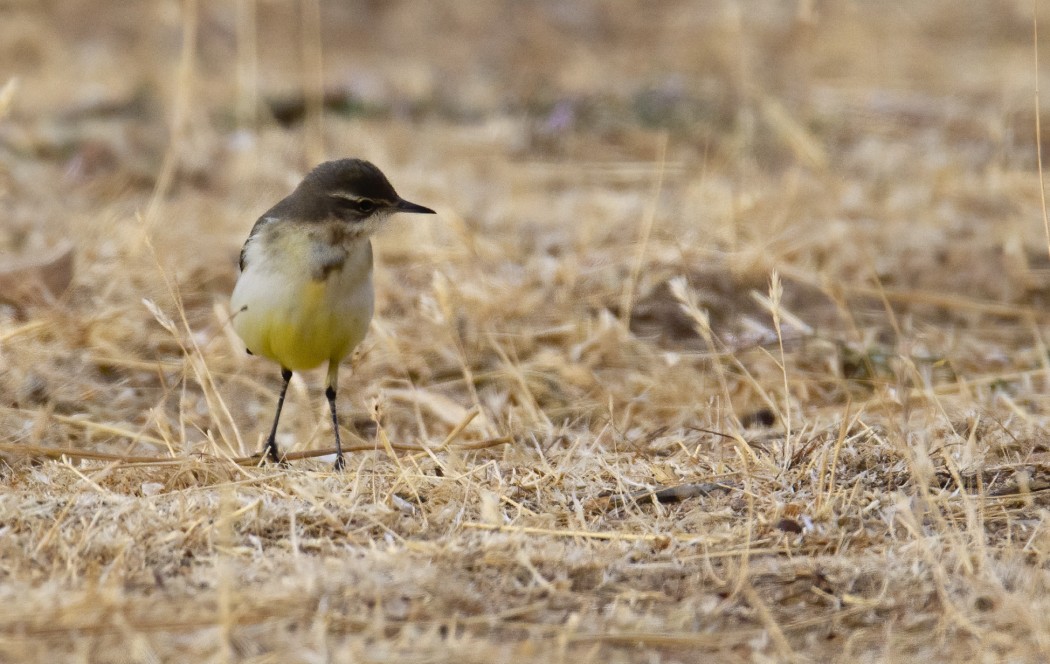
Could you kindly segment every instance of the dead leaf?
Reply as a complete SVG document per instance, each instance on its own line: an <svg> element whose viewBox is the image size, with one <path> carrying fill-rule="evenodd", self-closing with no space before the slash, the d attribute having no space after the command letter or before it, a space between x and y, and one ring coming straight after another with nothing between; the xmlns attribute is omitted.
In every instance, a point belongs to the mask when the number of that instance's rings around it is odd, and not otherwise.
<svg viewBox="0 0 1050 664"><path fill-rule="evenodd" d="M62 241L49 250L30 257L6 259L0 256L0 301L18 306L36 303L46 303L51 302L65 292L72 280L74 265L74 245L68 241Z"/></svg>

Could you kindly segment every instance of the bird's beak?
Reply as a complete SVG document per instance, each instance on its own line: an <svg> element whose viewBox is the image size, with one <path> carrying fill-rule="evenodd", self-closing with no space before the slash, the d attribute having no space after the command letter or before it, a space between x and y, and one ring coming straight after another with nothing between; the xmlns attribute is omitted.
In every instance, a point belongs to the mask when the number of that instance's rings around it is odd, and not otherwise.
<svg viewBox="0 0 1050 664"><path fill-rule="evenodd" d="M408 201L400 198L399 200L395 205L395 211L408 213L431 214L436 214L434 210L428 208Z"/></svg>

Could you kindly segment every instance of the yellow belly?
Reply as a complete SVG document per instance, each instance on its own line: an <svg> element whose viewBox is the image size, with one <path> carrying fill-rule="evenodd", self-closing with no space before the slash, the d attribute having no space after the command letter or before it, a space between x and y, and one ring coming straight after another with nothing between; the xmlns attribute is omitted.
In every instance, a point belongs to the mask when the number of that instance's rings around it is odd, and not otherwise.
<svg viewBox="0 0 1050 664"><path fill-rule="evenodd" d="M233 327L252 353L268 358L293 371L313 369L325 362L336 365L357 346L366 334L373 310L373 292L371 278L371 249L360 261L348 260L342 269L333 270L324 280L310 279L308 271L287 272L275 270L275 265L262 262L249 265L238 281L231 299L233 314Z"/></svg>
<svg viewBox="0 0 1050 664"><path fill-rule="evenodd" d="M299 296L290 307L273 309L262 323L259 338L259 354L279 362L283 367L293 370L303 370L315 368L326 362L339 362L357 346L364 336L367 324L352 312L333 312L328 303L327 282L308 282L300 291Z"/></svg>

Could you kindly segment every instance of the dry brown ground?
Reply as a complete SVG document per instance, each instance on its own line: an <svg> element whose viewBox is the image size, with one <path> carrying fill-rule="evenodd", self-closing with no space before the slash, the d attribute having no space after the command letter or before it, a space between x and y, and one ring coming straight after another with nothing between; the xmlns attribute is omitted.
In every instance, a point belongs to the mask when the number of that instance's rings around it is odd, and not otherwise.
<svg viewBox="0 0 1050 664"><path fill-rule="evenodd" d="M1037 172L1032 21L1029 2L450 2L320 3L263 2L141 3L0 0L0 86L0 162L0 268L8 269L0 327L0 661L326 662L1044 661L1050 656L1048 318L1050 271ZM372 158L407 198L438 208L439 218L395 220L378 241L378 316L340 389L345 426L359 432L346 474L313 457L277 469L230 461L259 450L280 383L275 366L245 354L226 323L239 246L255 218L325 155ZM331 445L319 374L293 381L280 441L299 453ZM56 302L13 289L29 280L14 261L40 262L65 240L75 247L72 285Z"/></svg>

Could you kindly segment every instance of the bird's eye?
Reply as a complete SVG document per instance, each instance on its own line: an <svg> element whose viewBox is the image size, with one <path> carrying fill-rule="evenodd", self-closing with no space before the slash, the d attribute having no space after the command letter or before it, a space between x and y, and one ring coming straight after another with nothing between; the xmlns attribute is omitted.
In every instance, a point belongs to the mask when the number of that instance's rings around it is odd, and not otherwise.
<svg viewBox="0 0 1050 664"><path fill-rule="evenodd" d="M331 197L336 210L340 211L343 215L349 215L353 217L360 217L370 215L378 209L378 205L374 200L363 198L352 198L348 196L333 194Z"/></svg>

